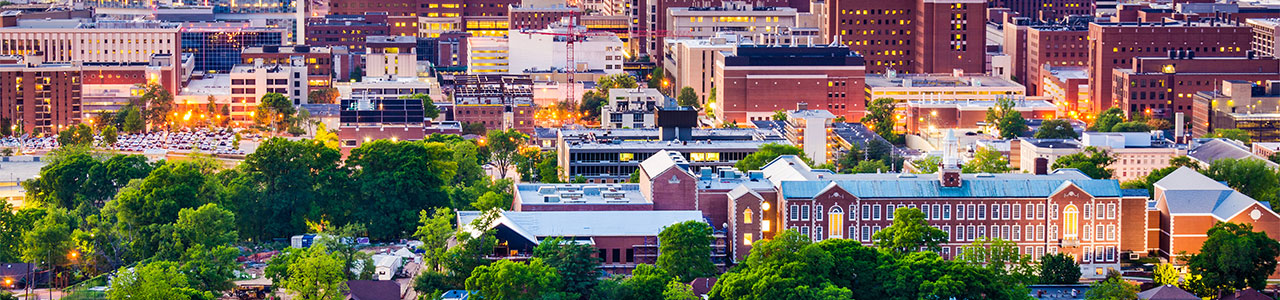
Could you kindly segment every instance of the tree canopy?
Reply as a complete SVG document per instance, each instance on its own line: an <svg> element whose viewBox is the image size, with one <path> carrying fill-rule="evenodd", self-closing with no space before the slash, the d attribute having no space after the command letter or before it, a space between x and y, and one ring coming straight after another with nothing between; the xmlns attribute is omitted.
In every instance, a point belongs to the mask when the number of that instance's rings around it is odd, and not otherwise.
<svg viewBox="0 0 1280 300"><path fill-rule="evenodd" d="M999 130L1001 139L1013 139L1018 137L1028 130L1025 119L1022 116L1015 108L1016 104L1015 100L1008 98L1001 98L996 100L995 107L988 108L986 119L987 123L993 125Z"/></svg>
<svg viewBox="0 0 1280 300"><path fill-rule="evenodd" d="M660 245L657 266L667 273L684 281L691 281L696 278L712 276L717 272L711 260L711 244L714 240L711 234L713 229L707 224L700 221L686 221L665 227L659 234Z"/></svg>
<svg viewBox="0 0 1280 300"><path fill-rule="evenodd" d="M756 170L763 168L766 164L783 155L796 155L808 163L810 161L800 148L792 145L775 143L769 143L763 145L755 152L736 162L734 166L738 169L743 171Z"/></svg>
<svg viewBox="0 0 1280 300"><path fill-rule="evenodd" d="M974 158L970 160L961 166L962 172L967 173L1008 173L1011 169L1009 161L1000 151L986 147L980 147L974 154Z"/></svg>
<svg viewBox="0 0 1280 300"><path fill-rule="evenodd" d="M1242 159L1222 158L1212 161L1207 169L1200 170L1203 174L1217 181L1223 181L1232 188L1259 201L1277 203L1280 199L1277 195L1280 191L1280 176L1263 160L1247 158Z"/></svg>
<svg viewBox="0 0 1280 300"><path fill-rule="evenodd" d="M1252 224L1218 223L1208 230L1208 237L1202 245L1199 253L1190 255L1186 261L1192 275L1200 278L1202 284L1215 292L1215 295L1199 295L1203 297L1220 296L1224 293L1246 288L1261 290L1267 285L1267 278L1275 272L1277 264L1276 257L1280 255L1280 243L1268 237L1266 233L1254 231Z"/></svg>
<svg viewBox="0 0 1280 300"><path fill-rule="evenodd" d="M893 212L894 217L891 225L876 233L871 237L879 247L892 254L900 256L919 251L923 248L927 251L940 251L938 245L947 240L947 233L937 228L931 227L925 219L922 210L915 208L898 208Z"/></svg>
<svg viewBox="0 0 1280 300"><path fill-rule="evenodd" d="M1079 135L1075 131L1070 122L1065 119L1054 119L1050 120L1044 120L1033 136L1038 139L1073 139L1078 138Z"/></svg>
<svg viewBox="0 0 1280 300"><path fill-rule="evenodd" d="M1060 157L1053 163L1052 168L1056 169L1071 168L1079 170L1089 177L1096 179L1111 179L1113 171L1106 168L1116 160L1108 151L1091 146L1086 148L1081 152Z"/></svg>
<svg viewBox="0 0 1280 300"><path fill-rule="evenodd" d="M896 100L889 98L878 98L868 103L867 108L867 115L860 121L865 125L879 135L894 144L898 144L902 143L902 136L894 132L896 120L894 113L896 106Z"/></svg>

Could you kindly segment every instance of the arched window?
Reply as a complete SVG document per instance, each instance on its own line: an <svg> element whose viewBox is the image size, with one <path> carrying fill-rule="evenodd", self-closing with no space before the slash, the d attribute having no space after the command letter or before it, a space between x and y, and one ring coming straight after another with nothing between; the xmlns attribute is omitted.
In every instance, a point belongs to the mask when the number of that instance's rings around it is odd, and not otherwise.
<svg viewBox="0 0 1280 300"><path fill-rule="evenodd" d="M1063 210L1063 237L1067 239L1076 239L1078 236L1078 227L1079 212L1076 206L1072 204L1068 204Z"/></svg>
<svg viewBox="0 0 1280 300"><path fill-rule="evenodd" d="M828 234L828 238L842 238L843 236L842 231L844 227L843 223L845 219L844 217L844 213L840 206L836 205L833 205L829 212L828 220L829 224L828 229L830 230Z"/></svg>
<svg viewBox="0 0 1280 300"><path fill-rule="evenodd" d="M746 224L752 224L753 222L753 214L752 209L748 208L743 211L743 223Z"/></svg>

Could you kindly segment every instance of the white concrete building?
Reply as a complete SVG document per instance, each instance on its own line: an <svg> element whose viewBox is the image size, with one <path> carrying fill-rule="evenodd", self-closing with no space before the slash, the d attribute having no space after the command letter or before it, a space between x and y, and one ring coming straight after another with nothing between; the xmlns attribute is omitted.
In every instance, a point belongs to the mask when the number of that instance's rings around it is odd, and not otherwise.
<svg viewBox="0 0 1280 300"><path fill-rule="evenodd" d="M366 77L417 77L416 37L410 36L367 36L366 41L368 52L365 56L365 66Z"/></svg>
<svg viewBox="0 0 1280 300"><path fill-rule="evenodd" d="M833 157L830 149L833 145L828 137L828 130L835 115L825 110L815 110L807 109L807 104L802 104L802 109L787 112L787 118L785 130L787 137L795 143L800 145L806 156L810 158L816 164L826 163Z"/></svg>
<svg viewBox="0 0 1280 300"><path fill-rule="evenodd" d="M638 128L654 128L655 124L654 113L655 109L665 107L669 104L666 98L659 90L652 88L640 89L609 89L608 105L601 108L601 126L607 129Z"/></svg>
<svg viewBox="0 0 1280 300"><path fill-rule="evenodd" d="M503 74L510 73L510 56L507 38L489 37L467 37L467 43L468 73L473 74Z"/></svg>
<svg viewBox="0 0 1280 300"><path fill-rule="evenodd" d="M671 33L696 37L712 37L719 33L732 33L743 35L769 34L782 33L791 29L797 27L797 9L789 7L757 7L746 1L724 1L721 6L705 7L677 7L669 8L667 13L666 30Z"/></svg>
<svg viewBox="0 0 1280 300"><path fill-rule="evenodd" d="M294 105L307 103L308 89L308 68L303 59L293 59L289 65L264 65L261 60L256 60L254 65L237 65L230 70L231 85L231 117L233 122L253 122L253 114L259 104L260 99L268 93L279 93L291 100Z"/></svg>
<svg viewBox="0 0 1280 300"><path fill-rule="evenodd" d="M617 35L606 32L587 32L585 39L574 42L574 66L567 66L567 54L568 28L558 24L544 30L510 30L508 37L509 48L519 50L510 52L510 71L517 73L533 71L561 70L570 67L577 71L601 70L608 74L622 73L625 51L624 45ZM578 27L577 32L586 32L586 28Z"/></svg>

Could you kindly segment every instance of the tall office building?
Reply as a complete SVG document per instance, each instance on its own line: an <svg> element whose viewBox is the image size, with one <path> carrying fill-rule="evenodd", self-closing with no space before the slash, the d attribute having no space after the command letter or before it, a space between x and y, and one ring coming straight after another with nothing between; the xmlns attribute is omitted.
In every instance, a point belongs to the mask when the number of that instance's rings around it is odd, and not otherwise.
<svg viewBox="0 0 1280 300"><path fill-rule="evenodd" d="M828 28L837 41L866 58L868 73L883 73L890 69L902 72L917 73L950 73L955 69L961 69L967 73L984 73L986 59L985 42L986 2L979 0L921 0L899 1L857 0L832 0L827 3Z"/></svg>
<svg viewBox="0 0 1280 300"><path fill-rule="evenodd" d="M236 24L211 23L192 26L184 26L181 34L182 52L194 54L194 71L199 72L211 71L221 73L229 72L236 64L243 63L241 53L245 48L278 45L282 45L285 40L285 28L257 27L246 27Z"/></svg>

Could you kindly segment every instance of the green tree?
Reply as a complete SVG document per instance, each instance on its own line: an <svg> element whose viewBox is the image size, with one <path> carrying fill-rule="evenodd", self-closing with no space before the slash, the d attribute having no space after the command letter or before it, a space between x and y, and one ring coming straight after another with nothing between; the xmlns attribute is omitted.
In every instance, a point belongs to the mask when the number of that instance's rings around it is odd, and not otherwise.
<svg viewBox="0 0 1280 300"><path fill-rule="evenodd" d="M926 156L925 158L911 161L911 163L915 170L915 173L920 174L930 174L938 172L942 161L941 157L937 156Z"/></svg>
<svg viewBox="0 0 1280 300"><path fill-rule="evenodd" d="M240 253L237 248L227 245L211 246L198 245L188 249L182 259L181 269L185 274L191 287L198 290L216 294L220 294L234 287L232 280L236 278L236 272L240 271L240 265L236 260Z"/></svg>
<svg viewBox="0 0 1280 300"><path fill-rule="evenodd" d="M49 207L60 207L66 209L74 209L84 201L98 200L101 195L97 195L91 191L91 181L95 179L89 176L94 168L100 168L100 163L87 153L65 151L55 153L55 159L40 169L40 176L22 182L28 200L36 204Z"/></svg>
<svg viewBox="0 0 1280 300"><path fill-rule="evenodd" d="M711 244L714 240L711 227L705 223L691 220L667 226L659 234L660 245L657 266L671 275L686 281L691 281L696 278L712 276L716 273L716 269L710 258L711 252Z"/></svg>
<svg viewBox="0 0 1280 300"><path fill-rule="evenodd" d="M74 246L71 239L71 227L72 221L64 209L49 209L47 214L36 222L31 229L23 234L21 247L22 261L36 262L45 269L64 264L68 261L67 255Z"/></svg>
<svg viewBox="0 0 1280 300"><path fill-rule="evenodd" d="M1108 151L1095 147L1091 146L1086 148L1081 152L1060 157L1053 163L1052 168L1056 169L1071 168L1076 169L1088 176L1095 179L1111 179L1113 171L1106 168L1116 160Z"/></svg>
<svg viewBox="0 0 1280 300"><path fill-rule="evenodd" d="M1144 121L1132 121L1128 122L1124 122L1116 124L1111 128L1111 131L1116 132L1147 132L1151 131L1151 127Z"/></svg>
<svg viewBox="0 0 1280 300"><path fill-rule="evenodd" d="M593 256L597 249L590 245L576 243L573 239L553 237L542 241L533 251L533 256L541 260L549 267L555 270L561 279L563 286L556 290L579 295L585 295L589 293L598 281L600 274L598 268L602 259Z"/></svg>
<svg viewBox="0 0 1280 300"><path fill-rule="evenodd" d="M338 104L338 99L340 95L339 91L335 88L324 88L308 92L308 102L314 104Z"/></svg>
<svg viewBox="0 0 1280 300"><path fill-rule="evenodd" d="M142 117L148 121L153 125L158 126L165 123L174 107L173 99L173 95L161 85L157 83L148 83L137 85L143 92L138 100L140 105L144 106L146 110ZM126 118L126 128L130 121Z"/></svg>
<svg viewBox="0 0 1280 300"><path fill-rule="evenodd" d="M673 280L667 283L666 287L662 294L664 300L697 300L702 299L695 294L690 285Z"/></svg>
<svg viewBox="0 0 1280 300"><path fill-rule="evenodd" d="M501 300L530 299L544 299L558 295L558 289L561 285L561 279L554 268L543 263L542 259L534 258L525 263L515 262L507 260L500 260L491 265L477 267L466 281L466 289L476 291L486 299Z"/></svg>
<svg viewBox="0 0 1280 300"><path fill-rule="evenodd" d="M624 281L624 291L621 292L621 297L615 297L619 299L655 299L657 295L661 295L665 290L667 283L675 281L675 278L659 267L647 264L638 264L632 272L632 276Z"/></svg>
<svg viewBox="0 0 1280 300"><path fill-rule="evenodd" d="M999 135L1004 139L1013 139L1018 137L1029 129L1025 121L1020 112L1015 109L1016 103L1013 99L1006 98L996 99L995 107L988 109L986 117L988 124L994 124L1001 134Z"/></svg>
<svg viewBox="0 0 1280 300"><path fill-rule="evenodd" d="M317 300L337 299L343 296L347 289L345 273L343 269L344 263L341 259L329 254L325 245L317 244L305 250L288 265L288 274L283 281L277 281L276 285L294 295L294 299Z"/></svg>
<svg viewBox="0 0 1280 300"><path fill-rule="evenodd" d="M785 110L779 110L775 111L772 117L772 120L777 121L787 121L787 114Z"/></svg>
<svg viewBox="0 0 1280 300"><path fill-rule="evenodd" d="M1090 285L1090 289L1085 294L1085 299L1092 300L1126 300L1137 299L1138 286L1125 281L1118 273L1111 271L1105 280L1095 282Z"/></svg>
<svg viewBox="0 0 1280 300"><path fill-rule="evenodd" d="M1206 135L1205 138L1222 138L1235 140L1240 141L1246 144L1250 144L1252 142L1250 133L1241 129L1216 129L1211 133Z"/></svg>
<svg viewBox="0 0 1280 300"><path fill-rule="evenodd" d="M975 153L973 159L961 166L963 173L1008 173L1011 169L1008 159L999 151L988 147L981 147Z"/></svg>
<svg viewBox="0 0 1280 300"><path fill-rule="evenodd" d="M451 209L446 207L435 209L434 213L429 214L427 210L422 210L419 214L419 226L413 236L423 242L421 249L423 249L424 268L433 271L438 271L445 253L448 249L448 244L449 240L455 233L453 222L455 215Z"/></svg>
<svg viewBox="0 0 1280 300"><path fill-rule="evenodd" d="M1179 280L1180 274L1176 267L1169 263L1158 263L1154 268L1153 282L1157 285L1161 286L1168 285L1172 285L1176 286L1180 284Z"/></svg>
<svg viewBox="0 0 1280 300"><path fill-rule="evenodd" d="M455 141L447 144L453 153L453 161L457 163L457 175L451 181L451 185L470 184L479 180L486 180L488 179L481 164L481 160L478 146L474 143L470 141Z"/></svg>
<svg viewBox="0 0 1280 300"><path fill-rule="evenodd" d="M178 219L181 209L198 207L208 203L218 203L220 192L217 182L202 172L199 166L191 162L168 162L156 169L143 179L132 182L121 190L115 201L108 202L108 207L116 211L120 229L133 239L131 249L136 253L146 256L158 253L162 246L172 246L173 222Z"/></svg>
<svg viewBox="0 0 1280 300"><path fill-rule="evenodd" d="M1119 108L1113 107L1098 115L1093 124L1088 128L1090 131L1105 132L1110 132L1115 125L1125 121L1124 112Z"/></svg>
<svg viewBox="0 0 1280 300"><path fill-rule="evenodd" d="M923 248L928 251L940 251L939 244L947 240L947 233L940 229L929 226L923 212L916 208L899 208L894 211L894 216L892 224L881 231L875 233L872 237L876 245L892 254L900 256L919 251Z"/></svg>
<svg viewBox="0 0 1280 300"><path fill-rule="evenodd" d="M884 173L892 171L889 166L885 165L883 161L877 160L865 160L858 163L858 164L849 169L843 170L843 172L852 173Z"/></svg>
<svg viewBox="0 0 1280 300"><path fill-rule="evenodd" d="M1276 196L1280 189L1280 181L1275 170L1271 169L1263 160L1247 158L1243 159L1223 158L1212 161L1208 168L1199 172L1217 181L1223 181L1232 188L1259 201L1277 203L1280 198Z"/></svg>
<svg viewBox="0 0 1280 300"><path fill-rule="evenodd" d="M109 147L113 145L117 142L118 138L118 134L115 126L111 125L105 125L101 131L103 137L102 142L104 145Z"/></svg>
<svg viewBox="0 0 1280 300"><path fill-rule="evenodd" d="M836 267L835 263L836 259L822 248L812 243L810 238L793 230L786 230L771 239L758 241L754 244L746 261L727 273L722 274L709 293L710 299L748 299L753 300L776 299L851 299L853 295L848 288L836 286L829 281L830 275Z"/></svg>
<svg viewBox="0 0 1280 300"><path fill-rule="evenodd" d="M491 255L497 243L495 237L496 231L490 227L497 217L496 211L487 211L467 225L473 228L491 228L477 234L467 231L459 230L453 239L457 241L457 246L451 247L446 251L441 264L445 272L448 284L452 286L463 286L476 268L487 265L492 262L485 257Z"/></svg>
<svg viewBox="0 0 1280 300"><path fill-rule="evenodd" d="M545 183L560 183L564 181L560 179L560 170L556 153L549 152L538 154L542 158L537 162L536 167L538 174L538 181Z"/></svg>
<svg viewBox="0 0 1280 300"><path fill-rule="evenodd" d="M735 163L735 167L742 171L757 170L763 168L766 164L783 155L796 155L806 162L810 162L799 147L786 144L773 143L769 143L763 145L755 152L747 156Z"/></svg>
<svg viewBox="0 0 1280 300"><path fill-rule="evenodd" d="M887 268L889 280L884 283L891 299L981 299L985 298L1002 299L1023 299L1027 297L1024 291L1003 285L997 276L988 269L971 266L963 263L944 260L934 252L925 251L912 253L897 260Z"/></svg>
<svg viewBox="0 0 1280 300"><path fill-rule="evenodd" d="M1044 284L1073 284L1078 282L1081 275L1080 269L1073 257L1059 253L1057 254L1047 254L1041 257L1040 268L1040 276L1039 283Z"/></svg>
<svg viewBox="0 0 1280 300"><path fill-rule="evenodd" d="M655 67L651 73L649 79L647 83L647 88L656 88L661 89L663 80L665 75L664 71L662 67Z"/></svg>
<svg viewBox="0 0 1280 300"><path fill-rule="evenodd" d="M1275 272L1277 264L1276 257L1280 255L1280 243L1270 238L1263 232L1254 232L1251 224L1219 223L1209 229L1207 239L1202 245L1199 253L1188 256L1186 261L1192 275L1200 278L1203 285L1215 291L1217 296L1240 289L1249 288L1260 290L1266 286L1268 276Z"/></svg>
<svg viewBox="0 0 1280 300"><path fill-rule="evenodd" d="M497 209L510 210L512 205L511 197L509 197L491 191L485 193L472 204L477 210L484 211L497 208Z"/></svg>
<svg viewBox="0 0 1280 300"><path fill-rule="evenodd" d="M487 136L487 145L490 152L490 161L497 168L500 179L507 178L506 174L512 166L520 148L526 144L529 138L528 136L514 129L510 129L505 131L491 131Z"/></svg>
<svg viewBox="0 0 1280 300"><path fill-rule="evenodd" d="M986 269L995 275L998 283L1011 289L1020 288L1024 289L1028 285L1036 283L1039 279L1039 269L1029 254L1021 254L1016 243L998 238L981 237L960 253L958 261L969 265ZM1024 295L1031 291L1025 291Z"/></svg>
<svg viewBox="0 0 1280 300"><path fill-rule="evenodd" d="M1073 139L1078 138L1078 134L1077 134L1069 121L1065 119L1044 120L1033 136L1038 139Z"/></svg>
<svg viewBox="0 0 1280 300"><path fill-rule="evenodd" d="M255 216L238 220L239 235L251 240L266 240L277 237L284 237L306 232L305 220L336 219L349 219L354 209L348 202L349 170L340 166L341 154L337 149L328 147L319 141L311 140L292 141L284 138L271 138L259 145L256 151L247 155L244 162L234 171L226 174L230 176L226 183L229 197L234 206L228 208L242 216Z"/></svg>
<svg viewBox="0 0 1280 300"><path fill-rule="evenodd" d="M292 125L290 121L293 117L296 111L291 100L279 93L266 93L259 101L259 105L256 110L255 115L255 121L261 126L265 127L270 126L276 131L281 131Z"/></svg>
<svg viewBox="0 0 1280 300"><path fill-rule="evenodd" d="M59 133L57 140L60 145L65 146L76 146L78 147L91 146L94 141L94 134L92 128L84 124L79 124L68 127Z"/></svg>
<svg viewBox="0 0 1280 300"><path fill-rule="evenodd" d="M328 253L343 263L341 267L347 280L371 280L375 268L372 254L359 251L352 242L368 233L364 224L350 223L339 227L334 230L329 230L322 232L328 236L317 240L317 244L323 244Z"/></svg>
<svg viewBox="0 0 1280 300"><path fill-rule="evenodd" d="M437 271L431 270L425 270L414 278L413 285L414 290L424 297L427 295L440 295L448 290L460 288L447 284L445 275ZM426 298L430 300L434 298Z"/></svg>
<svg viewBox="0 0 1280 300"><path fill-rule="evenodd" d="M395 239L407 236L415 230L414 222L418 220L417 211L422 208L443 207L450 203L446 188L456 174L458 164L453 161L453 152L444 144L415 141L393 142L379 139L352 150L346 162L354 171L352 175L353 184L358 187L355 199L368 199L363 202L367 206L352 213L356 221L367 225L372 239Z"/></svg>
<svg viewBox="0 0 1280 300"><path fill-rule="evenodd" d="M679 106L690 106L695 107L699 106L698 101L698 97L695 92L693 88L685 86L681 89L677 98L677 102Z"/></svg>
<svg viewBox="0 0 1280 300"><path fill-rule="evenodd" d="M402 98L409 99L416 99L421 100L424 107L424 111L425 117L429 118L434 119L439 117L439 109L435 106L433 101L428 94L414 94L412 95L403 96Z"/></svg>
<svg viewBox="0 0 1280 300"><path fill-rule="evenodd" d="M110 282L110 287L107 291L107 299L114 300L141 299L175 299L179 300L198 299L216 299L215 294L210 292L202 292L194 288L178 263L167 261L159 261L140 265L132 269L126 268L121 268Z"/></svg>
<svg viewBox="0 0 1280 300"><path fill-rule="evenodd" d="M894 144L900 144L902 141L902 137L894 132L896 117L893 115L896 108L896 103L894 99L890 98L879 98L874 100L867 105L867 115L860 121L879 135Z"/></svg>
<svg viewBox="0 0 1280 300"><path fill-rule="evenodd" d="M138 133L145 129L145 124L141 114L137 108L133 106L127 106L125 110L121 113L124 118L122 124L122 128L125 132L132 133Z"/></svg>
<svg viewBox="0 0 1280 300"><path fill-rule="evenodd" d="M23 238L24 233L29 230L34 223L32 220L25 220L15 211L11 205L6 202L0 204L0 261L20 261Z"/></svg>

